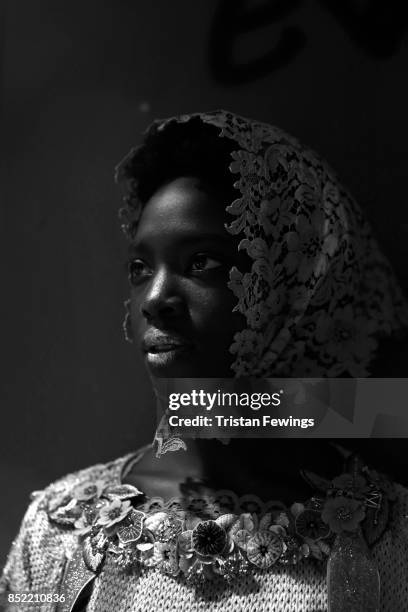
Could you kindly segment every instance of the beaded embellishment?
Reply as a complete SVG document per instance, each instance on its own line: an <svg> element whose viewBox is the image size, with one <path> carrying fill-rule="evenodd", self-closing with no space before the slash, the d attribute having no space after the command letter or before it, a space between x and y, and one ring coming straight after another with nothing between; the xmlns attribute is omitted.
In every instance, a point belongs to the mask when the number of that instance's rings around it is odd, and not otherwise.
<svg viewBox="0 0 408 612"><path fill-rule="evenodd" d="M282 502L269 502L265 504L255 496L238 497L228 490L205 496L190 495L165 502L160 498L148 498L134 486L126 484L111 485L99 479L77 485L67 494L49 500L48 513L50 520L64 529L74 530L82 540L84 560L89 569L95 572L101 568L107 556L112 556L118 568L124 571L138 571L153 568L174 577L184 577L188 583L197 586L217 577L230 582L255 569L268 570L277 564L298 564L310 558L324 570L336 537L343 534L362 533L369 547L378 540L387 528L390 504L396 497L394 486L383 476L365 466L355 467L330 481L310 472L302 472L303 476L318 493L303 503L296 502L288 508Z"/></svg>

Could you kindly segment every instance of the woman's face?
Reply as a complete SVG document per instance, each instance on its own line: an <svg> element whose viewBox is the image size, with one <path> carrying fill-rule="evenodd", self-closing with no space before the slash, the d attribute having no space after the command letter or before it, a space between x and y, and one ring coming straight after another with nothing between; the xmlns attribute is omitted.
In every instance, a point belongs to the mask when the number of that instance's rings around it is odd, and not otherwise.
<svg viewBox="0 0 408 612"><path fill-rule="evenodd" d="M155 377L227 377L232 375L230 368L233 358L229 350L235 332L243 328L245 319L238 313L231 313L237 299L227 286L230 268L235 265L241 269L248 267L247 255L238 252L238 239L228 234L224 226L227 219L224 207L229 203L208 194L195 177L182 177L169 182L154 193L143 209L135 238L130 249L129 273L131 285L131 319L133 336L143 353L148 370Z"/></svg>

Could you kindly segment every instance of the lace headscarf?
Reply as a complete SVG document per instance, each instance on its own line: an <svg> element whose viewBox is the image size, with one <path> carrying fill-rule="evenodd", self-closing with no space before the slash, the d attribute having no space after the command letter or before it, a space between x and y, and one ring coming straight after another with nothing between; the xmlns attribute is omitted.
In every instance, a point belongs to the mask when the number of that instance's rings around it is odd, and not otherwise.
<svg viewBox="0 0 408 612"><path fill-rule="evenodd" d="M236 145L229 168L238 197L225 208L232 217L226 231L242 238L239 245L252 259L252 269L247 273L231 268L229 287L237 298L235 309L245 316L246 328L235 334L230 350L235 357L231 367L236 376L279 377L334 377L341 376L364 377L370 374L369 366L374 358L380 338L400 333L408 327L408 308L389 263L382 253L360 208L338 181L333 171L320 157L280 129L224 111L187 115L155 122L148 129L162 131L175 122L184 124L194 118L218 128L220 137L231 139ZM143 149L143 145L132 150L117 167L116 179L125 189L125 205L120 212L123 229L131 241L134 236L142 206L137 197L137 178L134 174L135 161ZM129 312L125 322L125 329L129 328Z"/></svg>

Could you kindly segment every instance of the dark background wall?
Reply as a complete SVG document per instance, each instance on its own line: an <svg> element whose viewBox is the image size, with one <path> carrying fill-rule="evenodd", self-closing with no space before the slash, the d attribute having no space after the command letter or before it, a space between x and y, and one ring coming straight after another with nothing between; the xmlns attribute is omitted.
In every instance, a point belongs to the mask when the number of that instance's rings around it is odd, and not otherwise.
<svg viewBox="0 0 408 612"><path fill-rule="evenodd" d="M2 190L2 349L0 488L2 495L0 529L0 566L26 505L29 491L42 487L63 473L128 452L151 438L154 428L153 404L148 382L134 349L121 339L122 303L128 293L124 268L124 244L116 219L119 198L112 179L114 165L139 138L140 133L154 117L222 107L277 124L321 152L338 171L366 211L405 288L408 284L408 213L406 201L408 110L406 23L395 2L360 0L330 1L152 0L12 0L3 3L2 124L3 175Z"/></svg>

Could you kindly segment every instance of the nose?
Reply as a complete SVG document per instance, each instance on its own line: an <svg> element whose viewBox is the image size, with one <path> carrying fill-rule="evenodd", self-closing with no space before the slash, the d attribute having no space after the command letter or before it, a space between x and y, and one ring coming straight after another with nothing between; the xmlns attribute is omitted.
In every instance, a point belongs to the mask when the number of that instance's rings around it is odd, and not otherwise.
<svg viewBox="0 0 408 612"><path fill-rule="evenodd" d="M149 323L155 323L165 321L176 317L182 314L185 308L184 300L181 296L174 278L170 271L162 269L157 271L152 277L143 300L140 307L141 313Z"/></svg>

